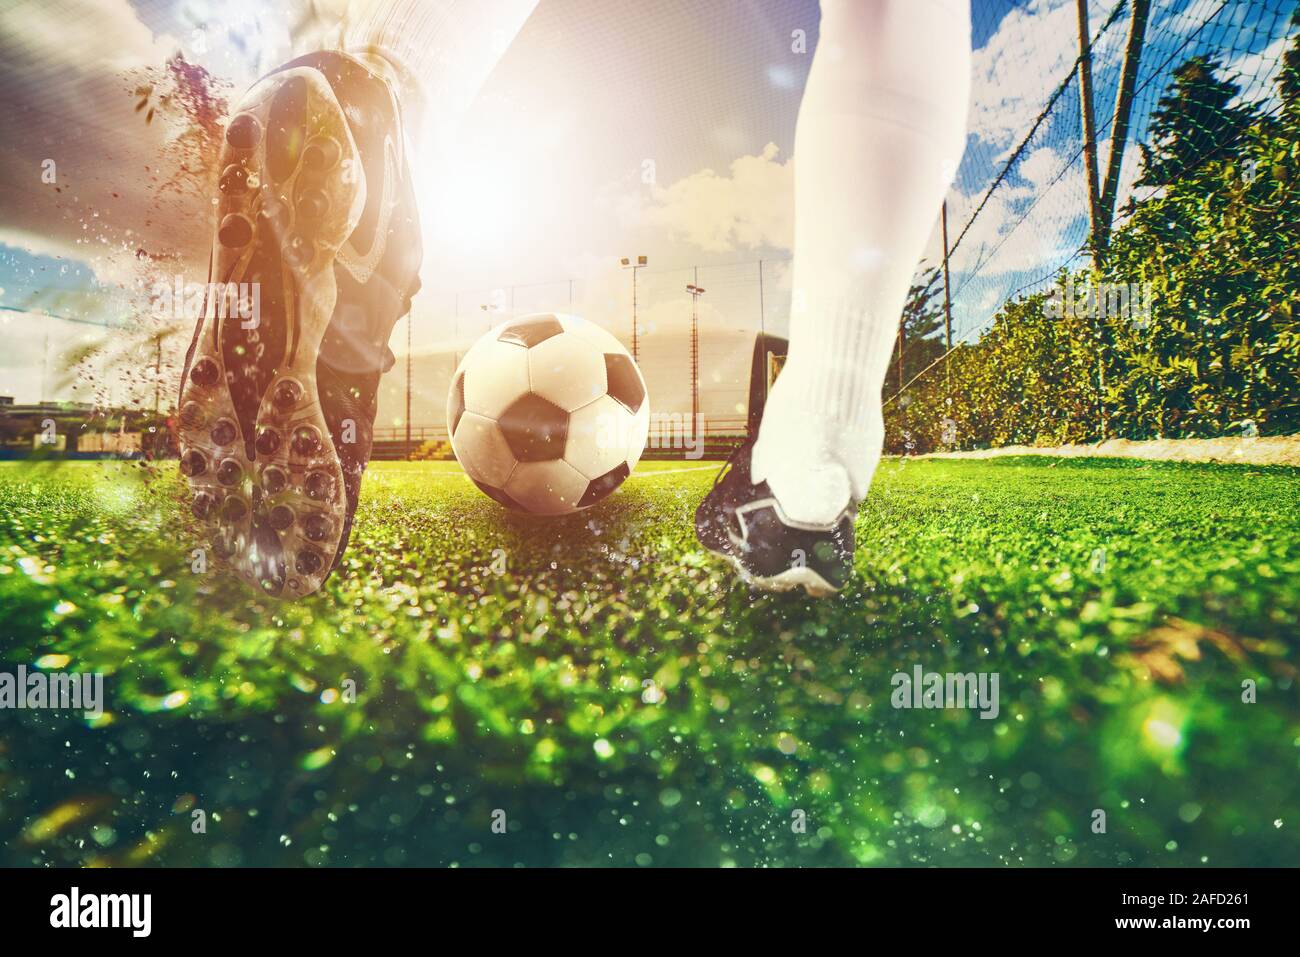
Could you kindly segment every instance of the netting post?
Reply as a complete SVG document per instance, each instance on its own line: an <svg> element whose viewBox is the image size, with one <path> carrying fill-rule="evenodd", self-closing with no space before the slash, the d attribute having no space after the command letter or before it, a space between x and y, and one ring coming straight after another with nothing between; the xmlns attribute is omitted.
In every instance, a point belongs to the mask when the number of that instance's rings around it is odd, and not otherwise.
<svg viewBox="0 0 1300 957"><path fill-rule="evenodd" d="M1076 0L1080 51L1079 66L1080 99L1083 128L1085 165L1089 205L1091 258L1094 281L1101 269L1101 223L1095 117L1094 112L1091 62L1092 58L1088 17L1087 0ZM1101 440L1106 439L1107 427L1105 411L1105 373L1100 320L1098 320L1097 338L1098 388L1098 409Z"/></svg>
<svg viewBox="0 0 1300 957"><path fill-rule="evenodd" d="M694 269L694 282L688 287L692 300L690 350L690 364L692 409L691 428L694 429L694 425L699 419L699 350L698 327L698 300L702 290L698 283L698 265Z"/></svg>
<svg viewBox="0 0 1300 957"><path fill-rule="evenodd" d="M945 332L945 357L952 352L952 326L949 253L948 220L946 197L941 206L941 225L943 253L944 318ZM945 373L947 397L951 404L951 375L950 368L945 360Z"/></svg>
<svg viewBox="0 0 1300 957"><path fill-rule="evenodd" d="M1110 231L1114 216L1120 174L1127 141L1134 90L1150 11L1150 0L1131 0L1130 22L1120 83L1118 88L1112 125L1111 144L1101 197L1102 232L1100 237L1103 253L1108 245Z"/></svg>
<svg viewBox="0 0 1300 957"><path fill-rule="evenodd" d="M633 266L632 271L632 354L634 363L639 363L639 351L637 317L637 291L636 287L637 273L637 268Z"/></svg>
<svg viewBox="0 0 1300 957"><path fill-rule="evenodd" d="M156 350L155 363L155 393L154 412L156 416L160 410L161 363L163 333L160 332L155 339Z"/></svg>
<svg viewBox="0 0 1300 957"><path fill-rule="evenodd" d="M1091 232L1091 242L1094 270L1099 268L1099 252L1100 206L1098 186L1098 166L1091 62L1092 58L1088 18L1087 0L1076 0L1080 52L1079 69L1080 96L1084 143L1084 150Z"/></svg>
<svg viewBox="0 0 1300 957"><path fill-rule="evenodd" d="M900 319L898 330L897 340L898 360L897 364L898 386L895 395L898 396L902 394L904 383L904 369L903 362L904 358L905 342L904 325Z"/></svg>

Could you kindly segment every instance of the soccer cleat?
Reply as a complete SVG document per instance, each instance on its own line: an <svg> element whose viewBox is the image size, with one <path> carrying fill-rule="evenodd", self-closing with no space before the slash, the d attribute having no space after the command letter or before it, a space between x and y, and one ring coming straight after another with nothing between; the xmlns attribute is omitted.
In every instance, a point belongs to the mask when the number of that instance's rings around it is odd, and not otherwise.
<svg viewBox="0 0 1300 957"><path fill-rule="evenodd" d="M794 521L787 517L765 481L755 483L750 475L752 438L735 450L716 479L713 488L696 510L695 525L698 539L704 547L731 562L745 582L766 590L785 591L800 587L816 598L834 593L844 586L852 571L856 503L851 502L830 526L811 525Z"/></svg>
<svg viewBox="0 0 1300 957"><path fill-rule="evenodd" d="M213 550L245 580L274 596L290 598L314 593L340 561L349 536L363 471L370 457L379 378L395 361L386 344L396 321L410 310L422 254L414 196L407 167L399 105L382 61L325 51L296 59L259 81L247 93L226 127L207 290L221 302L204 304L187 356L179 404L181 469L191 485L191 511L212 528ZM241 308L227 308L239 295Z"/></svg>

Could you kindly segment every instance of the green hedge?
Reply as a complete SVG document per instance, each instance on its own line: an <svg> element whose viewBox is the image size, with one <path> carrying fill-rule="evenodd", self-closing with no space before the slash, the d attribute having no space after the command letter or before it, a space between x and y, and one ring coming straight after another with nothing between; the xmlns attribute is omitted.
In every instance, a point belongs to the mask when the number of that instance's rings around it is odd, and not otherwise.
<svg viewBox="0 0 1300 957"><path fill-rule="evenodd" d="M1155 197L1124 211L1123 226L1113 233L1101 273L1061 273L1060 283L1145 284L1151 295L1150 315L1093 317L1078 310L1057 317L1046 292L1006 302L978 342L962 346L886 406L886 450L895 453L1094 441L1102 438L1207 437L1236 434L1288 434L1300 431L1300 110L1292 88L1298 56L1292 48L1280 85L1284 107L1249 112L1250 123L1208 147L1194 169L1184 170ZM1143 149L1149 175L1154 151Z"/></svg>

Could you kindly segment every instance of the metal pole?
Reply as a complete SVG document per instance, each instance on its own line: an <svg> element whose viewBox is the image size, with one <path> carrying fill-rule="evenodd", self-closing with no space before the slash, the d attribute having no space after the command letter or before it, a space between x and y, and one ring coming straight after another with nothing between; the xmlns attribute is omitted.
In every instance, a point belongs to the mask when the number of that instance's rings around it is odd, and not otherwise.
<svg viewBox="0 0 1300 957"><path fill-rule="evenodd" d="M637 272L640 267L636 265L632 265L632 274L633 278L632 285L632 355L634 362L639 364L638 334L637 321L637 293L636 289L637 277Z"/></svg>
<svg viewBox="0 0 1300 957"><path fill-rule="evenodd" d="M411 429L412 366L412 331L413 311L407 314L406 373L405 438L407 445L406 453L410 455Z"/></svg>
<svg viewBox="0 0 1300 957"><path fill-rule="evenodd" d="M1131 0L1131 17L1120 83L1116 98L1108 162L1100 201L1103 231L1101 237L1103 251L1108 246L1117 198L1118 183L1128 135L1133 96L1150 10L1150 0Z"/></svg>
<svg viewBox="0 0 1300 957"><path fill-rule="evenodd" d="M1091 235L1092 266L1094 283L1101 270L1103 241L1102 236L1101 207L1098 183L1098 169L1092 83L1090 35L1088 21L1087 0L1076 0L1080 51L1079 70L1081 109L1083 124L1085 165L1087 179ZM1097 319L1098 394L1097 398L1101 439L1108 437L1104 393L1105 389L1104 344L1100 319Z"/></svg>
<svg viewBox="0 0 1300 957"><path fill-rule="evenodd" d="M900 320L898 331L897 340L898 360L897 364L898 386L895 396L901 395L904 383L904 367L903 363L905 343L905 337L903 324Z"/></svg>
<svg viewBox="0 0 1300 957"><path fill-rule="evenodd" d="M160 408L161 363L161 351L162 335L160 332L155 341L156 347L155 370L155 399L154 410L156 416L159 412Z"/></svg>
<svg viewBox="0 0 1300 957"><path fill-rule="evenodd" d="M698 418L699 410L698 335L698 265L694 270L694 286L692 292L691 357L692 429Z"/></svg>
<svg viewBox="0 0 1300 957"><path fill-rule="evenodd" d="M941 207L942 240L943 246L943 276L945 331L945 379L948 404L951 405L951 368L946 358L952 351L952 328L950 274L950 252L949 248L947 202L945 197Z"/></svg>
<svg viewBox="0 0 1300 957"><path fill-rule="evenodd" d="M1080 52L1079 67L1080 95L1084 142L1084 149L1091 231L1091 241L1094 269L1098 269L1100 265L1100 234L1101 222L1098 183L1098 170L1091 62L1092 58L1088 18L1087 0L1076 0Z"/></svg>
<svg viewBox="0 0 1300 957"><path fill-rule="evenodd" d="M943 253L944 308L945 318L945 339L946 351L950 352L952 348L952 326L949 258L948 221L946 198L941 207L941 214Z"/></svg>

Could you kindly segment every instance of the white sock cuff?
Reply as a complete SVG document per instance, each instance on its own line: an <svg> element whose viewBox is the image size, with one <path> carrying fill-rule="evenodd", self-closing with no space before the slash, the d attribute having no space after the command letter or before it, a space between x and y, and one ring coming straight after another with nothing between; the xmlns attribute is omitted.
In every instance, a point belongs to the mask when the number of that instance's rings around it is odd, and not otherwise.
<svg viewBox="0 0 1300 957"><path fill-rule="evenodd" d="M869 427L878 416L881 402L880 389L892 350L898 322L897 316L872 316L868 293L852 291L835 299L796 303L791 320L790 355L781 375L792 380L783 392L782 405L816 412L818 417L848 429Z"/></svg>

